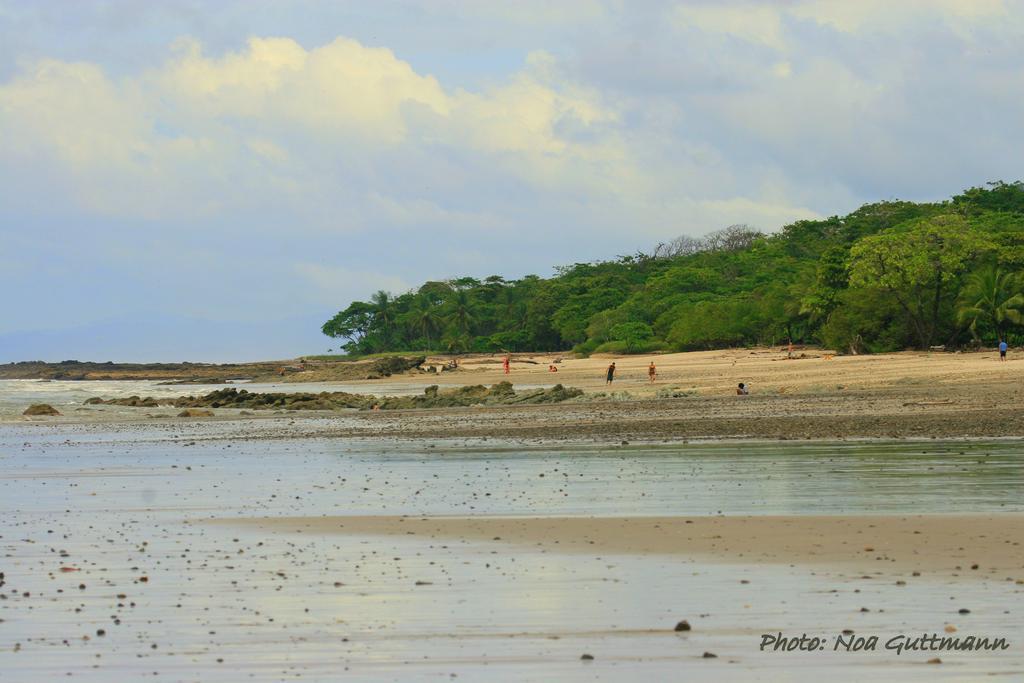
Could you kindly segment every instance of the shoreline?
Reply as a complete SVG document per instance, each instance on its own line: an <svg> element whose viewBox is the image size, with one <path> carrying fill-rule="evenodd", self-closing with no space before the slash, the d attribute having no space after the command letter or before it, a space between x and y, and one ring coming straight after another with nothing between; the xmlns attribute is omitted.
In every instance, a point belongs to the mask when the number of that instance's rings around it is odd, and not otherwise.
<svg viewBox="0 0 1024 683"><path fill-rule="evenodd" d="M540 440L554 442L629 442L838 440L849 439L975 439L1024 437L1024 389L1019 380L1020 358L1000 364L991 353L904 353L864 356L805 356L789 359L776 349L734 349L719 351L616 357L620 372L613 387L605 387L603 369L610 358L577 359L535 356L532 363L515 362L509 376L489 357L466 358L458 371L440 373L408 372L373 381L317 382L302 384L302 391L343 391L387 395L421 394L433 384L445 389L510 381L514 387L543 387L558 384L583 390L584 396L557 403L369 411L351 410L258 410L249 415L228 407L212 408L213 417L180 418L175 408L98 406L64 403L58 406L64 417L21 418L27 403L0 424L61 426L107 424L117 429L150 429L149 425L167 425L203 436L209 425L238 420L242 437L251 426L264 438L275 438L272 427L287 424L280 437ZM149 384L106 389L105 399L134 393L144 396ZM658 365L658 382L646 382L646 366L652 361ZM737 379L751 386L750 396L735 396ZM546 360L558 361L559 372L549 372ZM192 388L183 386L174 396L196 394ZM289 381L301 381L304 372L289 376ZM169 398L168 387L161 387L160 397Z"/></svg>

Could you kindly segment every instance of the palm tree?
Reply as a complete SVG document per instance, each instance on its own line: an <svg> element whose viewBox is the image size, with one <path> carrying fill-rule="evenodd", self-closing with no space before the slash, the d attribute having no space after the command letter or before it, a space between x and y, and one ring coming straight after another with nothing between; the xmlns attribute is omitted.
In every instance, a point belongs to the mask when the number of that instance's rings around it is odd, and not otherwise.
<svg viewBox="0 0 1024 683"><path fill-rule="evenodd" d="M417 297L409 314L409 320L413 329L425 338L426 344L426 351L430 351L431 336L439 330L441 319L437 312L436 307L425 297Z"/></svg>
<svg viewBox="0 0 1024 683"><path fill-rule="evenodd" d="M441 342L444 348L448 353L459 354L468 350L470 341L468 336L456 333L450 333L443 338Z"/></svg>
<svg viewBox="0 0 1024 683"><path fill-rule="evenodd" d="M454 327L457 332L463 337L469 337L474 317L474 311L475 303L472 297L468 291L459 289L455 291L449 301L450 311L449 316L449 321Z"/></svg>
<svg viewBox="0 0 1024 683"><path fill-rule="evenodd" d="M382 290L378 290L371 298L374 319L375 323L379 325L386 339L390 340L394 321L394 309L393 300L390 294Z"/></svg>
<svg viewBox="0 0 1024 683"><path fill-rule="evenodd" d="M968 323L972 334L977 339L977 324L989 325L1001 340L1006 323L1021 324L1024 320L1024 296L1021 292L1022 284L1020 276L1013 273L1005 272L997 266L990 265L968 276L958 301L957 319L962 324Z"/></svg>

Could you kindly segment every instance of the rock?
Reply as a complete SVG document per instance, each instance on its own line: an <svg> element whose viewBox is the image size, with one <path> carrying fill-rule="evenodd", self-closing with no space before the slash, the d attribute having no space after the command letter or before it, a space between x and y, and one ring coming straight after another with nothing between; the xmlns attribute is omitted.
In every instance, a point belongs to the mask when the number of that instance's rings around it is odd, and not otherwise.
<svg viewBox="0 0 1024 683"><path fill-rule="evenodd" d="M390 356L382 358L376 360L373 365L373 369L375 373L385 377L395 374L418 368L427 360L424 356L412 357L406 357Z"/></svg>
<svg viewBox="0 0 1024 683"><path fill-rule="evenodd" d="M209 410L192 408L188 408L178 413L177 417L210 417L214 416L213 411Z"/></svg>
<svg viewBox="0 0 1024 683"><path fill-rule="evenodd" d="M928 664L941 664L942 662L941 658L936 657L928 660L927 661Z"/></svg>
<svg viewBox="0 0 1024 683"><path fill-rule="evenodd" d="M674 629L675 632L684 632L692 630L691 626L687 620L682 620L677 623Z"/></svg>
<svg viewBox="0 0 1024 683"><path fill-rule="evenodd" d="M49 416L58 416L62 414L49 404L33 404L23 412L23 415L28 416L38 416L42 415Z"/></svg>
<svg viewBox="0 0 1024 683"><path fill-rule="evenodd" d="M503 381L491 386L490 395L496 397L507 397L514 396L515 394L514 388L511 382Z"/></svg>
<svg viewBox="0 0 1024 683"><path fill-rule="evenodd" d="M590 654L585 653L581 655L580 659L583 661L592 661L594 660L594 656Z"/></svg>
<svg viewBox="0 0 1024 683"><path fill-rule="evenodd" d="M966 608L962 608L958 610L958 613L962 615L969 614L970 610Z"/></svg>
<svg viewBox="0 0 1024 683"><path fill-rule="evenodd" d="M707 651L705 651L702 656L704 658L717 658L717 655L711 652Z"/></svg>

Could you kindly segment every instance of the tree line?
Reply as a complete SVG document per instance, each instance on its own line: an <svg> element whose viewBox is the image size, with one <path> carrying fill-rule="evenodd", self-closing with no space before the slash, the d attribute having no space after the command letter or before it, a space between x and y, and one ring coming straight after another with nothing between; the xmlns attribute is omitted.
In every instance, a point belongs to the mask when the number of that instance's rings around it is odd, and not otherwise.
<svg viewBox="0 0 1024 683"><path fill-rule="evenodd" d="M578 353L678 351L788 342L819 344L845 352L872 352L996 342L1002 337L1012 344L1024 344L1024 182L997 182L969 189L943 202L882 201L864 206L846 216L795 222L768 236L741 224L698 238L684 236L644 252L607 261L558 267L549 279L532 275L509 281L495 274L482 280L466 277L425 283L416 290L398 294L379 291L367 301L355 301L323 325L324 334L343 340L342 348L352 354L418 350L451 352L550 351L572 349Z"/></svg>

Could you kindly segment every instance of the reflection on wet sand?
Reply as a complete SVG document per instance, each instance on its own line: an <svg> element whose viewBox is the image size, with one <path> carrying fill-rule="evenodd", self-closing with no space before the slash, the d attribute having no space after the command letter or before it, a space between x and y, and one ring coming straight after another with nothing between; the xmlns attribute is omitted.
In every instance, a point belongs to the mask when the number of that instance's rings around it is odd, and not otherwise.
<svg viewBox="0 0 1024 683"><path fill-rule="evenodd" d="M283 517L214 520L221 524L312 535L422 536L433 541L510 543L547 552L602 553L641 555L666 554L756 564L833 565L839 569L869 571L873 574L907 573L997 577L1024 585L1024 515L873 515L697 517L466 517L358 516Z"/></svg>

